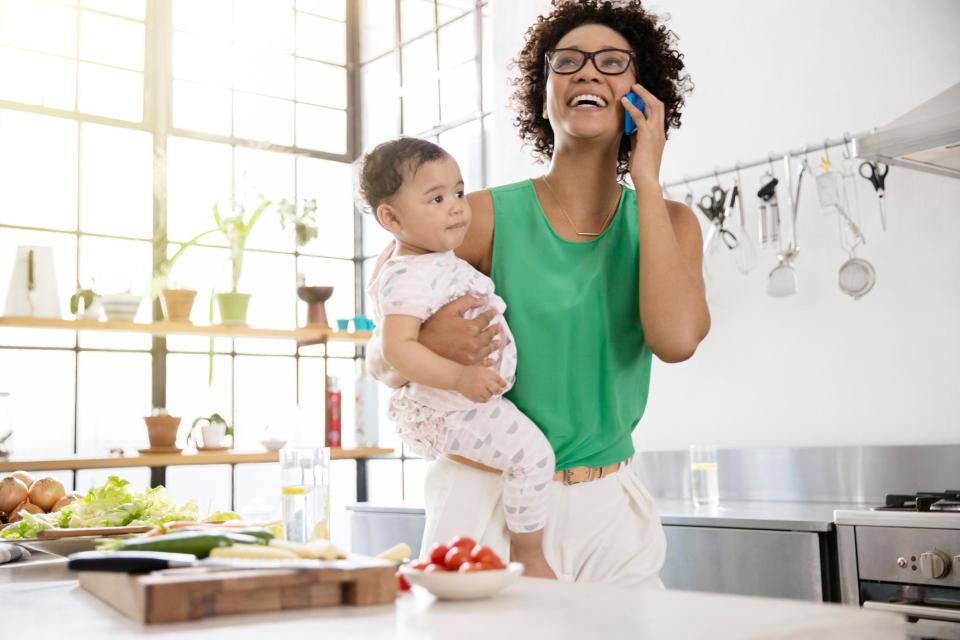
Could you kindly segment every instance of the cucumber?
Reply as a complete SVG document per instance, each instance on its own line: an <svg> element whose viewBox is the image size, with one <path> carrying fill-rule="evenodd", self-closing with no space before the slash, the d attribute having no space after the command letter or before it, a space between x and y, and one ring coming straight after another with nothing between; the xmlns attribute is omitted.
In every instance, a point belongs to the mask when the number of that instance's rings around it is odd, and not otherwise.
<svg viewBox="0 0 960 640"><path fill-rule="evenodd" d="M136 538L126 541L119 546L117 550L130 551L151 551L192 554L198 558L206 558L214 548L230 546L240 541L219 533L215 534L202 532L186 531L165 535L146 538ZM251 544L256 543L257 539L250 536L241 536L249 539ZM240 538L241 534L233 534L233 538Z"/></svg>

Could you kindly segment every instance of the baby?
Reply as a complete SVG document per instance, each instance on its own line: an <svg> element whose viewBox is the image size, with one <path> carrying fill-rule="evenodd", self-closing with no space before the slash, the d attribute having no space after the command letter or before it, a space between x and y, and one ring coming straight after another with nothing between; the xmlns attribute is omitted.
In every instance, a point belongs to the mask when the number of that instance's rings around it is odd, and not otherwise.
<svg viewBox="0 0 960 640"><path fill-rule="evenodd" d="M464 240L472 213L464 194L464 184L457 162L439 146L420 139L402 138L381 144L364 157L360 177L361 193L382 226L396 238L380 257L368 287L381 340L384 360L410 383L392 393L389 412L404 443L427 460L452 453L503 472L505 520L511 535L511 557L524 563L526 576L556 578L543 555L543 529L546 516L547 489L554 475L555 459L552 448L541 431L502 394L512 386L517 362L515 343L504 319L505 303L495 294L492 280L452 253ZM482 300L498 313L492 322L501 324L502 347L493 367L461 365L436 354L417 342L421 325L441 307L467 293ZM467 314L471 320L486 309L482 306Z"/></svg>

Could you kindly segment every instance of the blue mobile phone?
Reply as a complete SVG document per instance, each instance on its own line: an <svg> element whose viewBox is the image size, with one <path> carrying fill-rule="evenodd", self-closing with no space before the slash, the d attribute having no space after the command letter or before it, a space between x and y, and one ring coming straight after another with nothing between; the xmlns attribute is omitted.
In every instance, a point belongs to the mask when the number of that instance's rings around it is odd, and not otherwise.
<svg viewBox="0 0 960 640"><path fill-rule="evenodd" d="M637 128L633 118L629 112L625 110L624 132L627 136L633 134ZM645 113L645 104L641 98L631 91L625 97L636 107L642 112Z"/></svg>

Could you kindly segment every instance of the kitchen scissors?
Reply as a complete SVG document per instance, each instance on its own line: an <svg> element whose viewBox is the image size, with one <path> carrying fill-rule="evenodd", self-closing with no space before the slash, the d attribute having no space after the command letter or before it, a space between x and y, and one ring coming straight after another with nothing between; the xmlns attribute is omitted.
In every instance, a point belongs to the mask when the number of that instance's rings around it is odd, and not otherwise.
<svg viewBox="0 0 960 640"><path fill-rule="evenodd" d="M876 192L878 197L882 228L886 232L886 219L884 199L885 195L885 178L889 170L889 165L879 161L867 161L859 164L859 174L870 182Z"/></svg>

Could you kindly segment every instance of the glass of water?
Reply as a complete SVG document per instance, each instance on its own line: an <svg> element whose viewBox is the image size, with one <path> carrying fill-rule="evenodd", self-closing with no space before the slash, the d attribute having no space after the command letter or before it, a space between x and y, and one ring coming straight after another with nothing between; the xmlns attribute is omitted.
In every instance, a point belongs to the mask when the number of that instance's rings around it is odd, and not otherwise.
<svg viewBox="0 0 960 640"><path fill-rule="evenodd" d="M690 471L691 493L694 504L699 507L716 507L719 503L717 450L715 446L699 445L691 445L689 450L690 454Z"/></svg>
<svg viewBox="0 0 960 640"><path fill-rule="evenodd" d="M294 542L305 543L315 538L329 539L329 474L330 452L329 448L285 448L280 450L280 459L282 487L282 511L284 534L286 539Z"/></svg>

